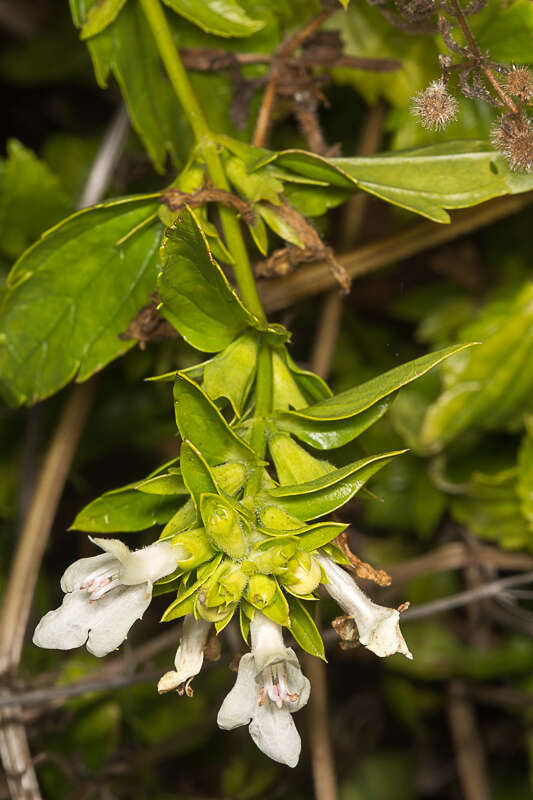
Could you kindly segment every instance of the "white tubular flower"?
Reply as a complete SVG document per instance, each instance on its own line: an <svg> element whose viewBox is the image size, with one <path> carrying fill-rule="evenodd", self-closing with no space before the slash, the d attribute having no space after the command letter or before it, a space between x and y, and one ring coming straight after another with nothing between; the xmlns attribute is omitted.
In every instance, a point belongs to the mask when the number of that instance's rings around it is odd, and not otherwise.
<svg viewBox="0 0 533 800"><path fill-rule="evenodd" d="M210 629L211 623L200 618L196 620L193 614L187 614L184 619L180 643L176 653L175 662L175 671L169 671L162 676L158 684L158 690L160 694L175 690L181 695L186 694L189 698L194 694L190 685L191 681L201 670L204 658L204 653Z"/></svg>
<svg viewBox="0 0 533 800"><path fill-rule="evenodd" d="M65 595L61 606L45 615L36 627L33 638L34 644L43 648L70 649L86 644L88 651L96 656L101 657L116 649L126 638L133 623L142 617L151 600L153 582L172 573L176 568L178 559L185 557L178 547L174 547L167 541L158 542L134 552L119 540L92 539L106 553L78 560L68 567L61 580L61 587Z"/></svg>
<svg viewBox="0 0 533 800"><path fill-rule="evenodd" d="M330 558L322 554L317 554L317 558L324 570L329 582L323 585L327 591L356 623L358 630L360 643L380 657L401 653L409 659L413 657L409 650L400 630L399 623L400 614L397 610L378 605L368 598L355 582L350 575Z"/></svg>
<svg viewBox="0 0 533 800"><path fill-rule="evenodd" d="M294 768L298 762L301 748L300 737L291 715L306 704L310 693L310 683L302 673L294 651L284 646L281 626L271 621L260 612L256 611L251 627L252 652L243 656L240 661L236 683L223 702L217 720L220 728L229 729L248 724L251 737L260 750L272 759Z"/></svg>

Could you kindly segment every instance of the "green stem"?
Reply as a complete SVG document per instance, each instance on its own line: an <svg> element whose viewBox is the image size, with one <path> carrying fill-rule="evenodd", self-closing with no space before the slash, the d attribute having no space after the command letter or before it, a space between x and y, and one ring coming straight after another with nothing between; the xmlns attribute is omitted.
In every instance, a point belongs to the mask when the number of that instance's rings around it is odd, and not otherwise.
<svg viewBox="0 0 533 800"><path fill-rule="evenodd" d="M271 411L273 398L272 351L269 345L263 341L259 352L257 368L257 374L255 392L255 401L254 424L250 443L259 461L265 460L266 452L266 418ZM261 478L263 467L259 465L250 478L246 490L246 494L251 495L257 494L261 484Z"/></svg>
<svg viewBox="0 0 533 800"><path fill-rule="evenodd" d="M196 140L202 151L209 176L217 188L229 190L229 186L217 148L205 116L193 89L177 49L163 9L160 0L140 0L144 12L157 44L160 55L172 85L190 123ZM235 260L234 271L238 287L243 301L250 311L264 321L265 315L259 297L253 273L239 223L234 211L225 207L220 207L220 218L228 249Z"/></svg>

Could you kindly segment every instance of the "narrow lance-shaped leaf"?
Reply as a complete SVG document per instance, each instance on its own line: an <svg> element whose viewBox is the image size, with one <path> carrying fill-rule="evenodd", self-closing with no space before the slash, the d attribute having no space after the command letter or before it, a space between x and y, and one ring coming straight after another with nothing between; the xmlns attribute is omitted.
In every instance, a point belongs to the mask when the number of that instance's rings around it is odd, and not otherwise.
<svg viewBox="0 0 533 800"><path fill-rule="evenodd" d="M472 343L462 343L426 355L406 363L372 379L361 385L345 391L306 408L287 412L289 416L316 420L338 420L347 419L366 410L387 396L420 377L450 356L472 345Z"/></svg>
<svg viewBox="0 0 533 800"><path fill-rule="evenodd" d="M306 651L312 655L325 660L325 653L323 640L313 620L301 600L293 596L288 596L290 615L289 629L300 646Z"/></svg>
<svg viewBox="0 0 533 800"><path fill-rule="evenodd" d="M255 458L254 452L230 427L216 406L202 391L196 383L184 375L179 373L174 388L175 410L177 426L183 439L187 439L195 446L210 465L220 464L225 461L234 460L244 462L252 462Z"/></svg>
<svg viewBox="0 0 533 800"><path fill-rule="evenodd" d="M266 497L274 498L275 502L290 514L305 521L330 513L348 502L366 483L373 475L389 463L393 457L402 454L404 450L371 456L357 461L342 468L334 470L321 477L308 482L291 486L281 486L270 489Z"/></svg>
<svg viewBox="0 0 533 800"><path fill-rule="evenodd" d="M134 197L109 202L75 214L48 232L17 261L8 278L8 287L0 307L0 329L3 339L0 354L0 383L9 400L14 403L35 402L54 393L76 376L79 381L84 381L110 361L133 347L136 341L120 338L149 296L155 285L162 228L160 223L151 219L156 207L150 197Z"/></svg>
<svg viewBox="0 0 533 800"><path fill-rule="evenodd" d="M376 403L369 408L347 419L323 420L299 417L289 414L280 414L276 422L279 429L291 433L305 443L317 449L328 450L343 446L360 435L382 417L388 410L391 401L385 399L380 402Z"/></svg>

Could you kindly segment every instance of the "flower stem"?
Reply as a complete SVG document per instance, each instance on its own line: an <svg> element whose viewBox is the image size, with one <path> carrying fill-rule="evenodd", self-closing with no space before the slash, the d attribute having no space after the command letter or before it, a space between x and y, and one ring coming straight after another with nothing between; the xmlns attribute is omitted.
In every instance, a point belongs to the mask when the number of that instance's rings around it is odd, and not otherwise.
<svg viewBox="0 0 533 800"><path fill-rule="evenodd" d="M157 44L159 52L171 83L193 130L194 135L204 157L209 177L217 188L230 190L219 154L208 123L194 91L177 49L160 0L140 0L144 12ZM258 293L239 222L233 210L221 206L219 212L227 246L234 259L234 273L241 296L248 309L263 321L265 316Z"/></svg>

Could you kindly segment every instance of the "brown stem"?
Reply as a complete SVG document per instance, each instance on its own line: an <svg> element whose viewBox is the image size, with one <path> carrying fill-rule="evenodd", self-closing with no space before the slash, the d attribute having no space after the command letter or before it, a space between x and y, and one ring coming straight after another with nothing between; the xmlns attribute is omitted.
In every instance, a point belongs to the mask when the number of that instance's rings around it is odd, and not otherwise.
<svg viewBox="0 0 533 800"><path fill-rule="evenodd" d="M310 681L312 689L308 706L309 733L314 790L316 800L336 800L338 794L333 751L331 739L328 708L326 670L323 661L306 653L304 658L305 672Z"/></svg>
<svg viewBox="0 0 533 800"><path fill-rule="evenodd" d="M298 31L288 37L280 46L272 61L272 66L268 83L260 107L252 140L253 146L264 147L268 140L272 122L272 118L280 75L280 67L284 59L288 57L304 43L336 9L332 7L323 10Z"/></svg>
<svg viewBox="0 0 533 800"><path fill-rule="evenodd" d="M465 800L490 800L491 795L490 791L482 742L474 710L466 696L462 682L458 681L450 684L448 708L448 715L457 763L457 769Z"/></svg>
<svg viewBox="0 0 533 800"><path fill-rule="evenodd" d="M351 278L356 278L399 262L412 256L453 240L521 210L533 202L533 191L519 195L506 196L454 214L451 224L443 225L431 222L422 222L402 232L356 249L350 253L339 255L338 260ZM270 312L288 307L299 301L332 288L336 282L330 273L330 267L325 262L316 262L283 278L275 278L259 282L259 290L265 309Z"/></svg>
<svg viewBox="0 0 533 800"><path fill-rule="evenodd" d="M480 69L502 101L510 110L514 114L518 114L519 110L509 95L502 88L491 69L484 63L485 58L479 49L462 8L460 4L459 0L449 0L454 10L457 21L463 33L471 51L475 56Z"/></svg>
<svg viewBox="0 0 533 800"><path fill-rule="evenodd" d="M8 678L18 666L38 572L55 514L76 448L84 426L93 395L93 384L84 384L74 388L67 403L47 453L32 503L19 542L5 591L0 628L0 674ZM40 800L40 793L29 750L26 733L21 721L20 709L17 705L14 709L0 713L0 751L12 798L31 800Z"/></svg>

